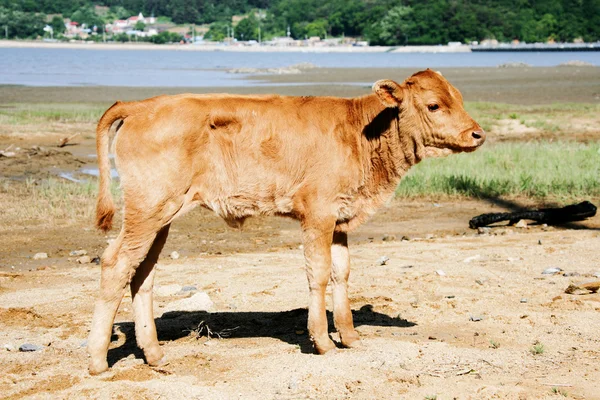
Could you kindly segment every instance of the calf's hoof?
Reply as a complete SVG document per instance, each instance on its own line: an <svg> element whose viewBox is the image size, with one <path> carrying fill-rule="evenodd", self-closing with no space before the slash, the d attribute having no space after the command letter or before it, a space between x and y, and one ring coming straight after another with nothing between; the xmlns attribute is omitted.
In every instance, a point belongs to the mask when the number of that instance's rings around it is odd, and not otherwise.
<svg viewBox="0 0 600 400"><path fill-rule="evenodd" d="M97 362L91 361L89 365L89 374L93 376L96 375L100 374L108 370L108 364L106 360L101 360L103 361Z"/></svg>
<svg viewBox="0 0 600 400"><path fill-rule="evenodd" d="M158 345L151 350L144 349L144 354L147 364L151 366L158 366L163 365L168 361L162 349Z"/></svg>
<svg viewBox="0 0 600 400"><path fill-rule="evenodd" d="M333 350L337 350L335 344L331 339L327 339L327 341L314 342L315 349L318 354L322 355L327 353Z"/></svg>
<svg viewBox="0 0 600 400"><path fill-rule="evenodd" d="M357 348L362 347L362 342L361 344L360 338L357 332L356 331L352 331L352 332L344 334L340 333L341 342L343 347L350 348Z"/></svg>
<svg viewBox="0 0 600 400"><path fill-rule="evenodd" d="M166 355L163 355L160 359L153 361L151 361L147 360L148 365L154 367L164 366L164 365L168 364L168 361Z"/></svg>

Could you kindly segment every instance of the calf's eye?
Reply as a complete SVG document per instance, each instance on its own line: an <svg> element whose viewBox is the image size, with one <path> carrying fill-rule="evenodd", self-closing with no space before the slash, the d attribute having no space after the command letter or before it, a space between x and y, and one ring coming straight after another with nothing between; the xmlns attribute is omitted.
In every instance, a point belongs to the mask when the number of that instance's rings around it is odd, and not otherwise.
<svg viewBox="0 0 600 400"><path fill-rule="evenodd" d="M428 110L432 112L437 110L439 109L439 105L437 104L432 104L428 105Z"/></svg>

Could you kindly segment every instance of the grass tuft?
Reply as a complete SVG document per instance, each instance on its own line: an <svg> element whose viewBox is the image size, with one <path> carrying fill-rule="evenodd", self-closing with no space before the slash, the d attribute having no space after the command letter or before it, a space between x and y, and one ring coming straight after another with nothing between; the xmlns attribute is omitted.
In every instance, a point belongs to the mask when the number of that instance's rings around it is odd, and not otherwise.
<svg viewBox="0 0 600 400"><path fill-rule="evenodd" d="M532 347L530 350L533 355L540 355L544 353L545 351L545 347L542 343L538 342L536 342Z"/></svg>

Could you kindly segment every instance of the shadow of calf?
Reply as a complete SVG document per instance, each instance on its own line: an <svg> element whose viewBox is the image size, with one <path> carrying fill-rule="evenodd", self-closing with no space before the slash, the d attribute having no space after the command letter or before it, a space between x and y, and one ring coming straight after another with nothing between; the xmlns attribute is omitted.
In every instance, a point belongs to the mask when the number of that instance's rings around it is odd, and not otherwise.
<svg viewBox="0 0 600 400"><path fill-rule="evenodd" d="M298 345L303 353L312 353L314 350L306 331L306 325L308 314L308 309L301 308L287 311L275 312L220 312L212 313L204 311L179 311L167 312L155 320L159 341L172 341L191 335L198 338L203 336L218 337L224 339L262 337L268 337L275 338L293 345ZM352 312L355 326L370 325L368 326L398 327L405 328L417 325L413 322L397 317L391 317L385 314L374 311L372 305L366 305ZM135 340L134 325L131 321L114 324L126 336L125 343L121 346L109 350L108 359L110 367L121 359L133 354L136 358L143 358L143 353L138 348ZM335 332L332 313L328 311L327 315L330 332Z"/></svg>

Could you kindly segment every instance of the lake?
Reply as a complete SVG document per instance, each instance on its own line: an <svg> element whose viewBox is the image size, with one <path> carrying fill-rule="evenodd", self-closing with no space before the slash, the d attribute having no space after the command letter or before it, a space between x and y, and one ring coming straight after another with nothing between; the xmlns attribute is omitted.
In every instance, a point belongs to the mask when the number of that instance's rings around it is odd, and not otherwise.
<svg viewBox="0 0 600 400"><path fill-rule="evenodd" d="M570 60L582 60L600 66L600 52L550 52L448 53L364 53L240 52L156 50L106 50L27 48L0 48L0 84L39 86L93 86L198 87L219 86L224 87L257 85L261 83L244 80L244 75L226 73L228 69L245 67L252 68L282 67L300 63L310 63L320 67L354 68L397 67L421 68L476 67L492 67L509 62L522 62L535 66L554 66Z"/></svg>

